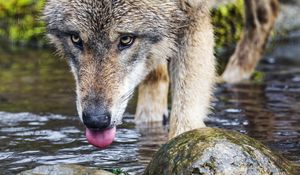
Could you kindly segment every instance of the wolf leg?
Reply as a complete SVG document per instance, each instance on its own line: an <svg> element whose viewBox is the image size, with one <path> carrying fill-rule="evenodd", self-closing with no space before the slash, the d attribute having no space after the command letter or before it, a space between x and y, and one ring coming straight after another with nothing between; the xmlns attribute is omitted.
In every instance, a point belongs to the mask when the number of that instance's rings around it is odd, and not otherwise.
<svg viewBox="0 0 300 175"><path fill-rule="evenodd" d="M244 31L241 39L238 44L234 53L231 57L225 71L222 76L223 81L231 83L236 83L240 81L245 79L249 79L253 72L261 57L263 52L266 47L267 41L274 24L279 11L279 4L278 0L254 0L248 1L244 0L245 8L245 14L246 18Z"/></svg>
<svg viewBox="0 0 300 175"><path fill-rule="evenodd" d="M169 139L170 139L184 132L198 128L205 127L204 121L203 121L209 112L211 96L215 79L215 62L213 49L214 45L213 29L211 25L208 1L186 0L182 0L182 8L189 17L188 26L182 30L183 32L182 38L179 38L179 52L176 58L172 58L170 63L172 92L172 107L170 125Z"/></svg>
<svg viewBox="0 0 300 175"><path fill-rule="evenodd" d="M169 80L168 69L167 64L161 64L154 70L153 70L139 86L138 91L138 99L137 108L136 112L135 119L137 123L150 122L159 122L163 121L163 118L168 118L168 98Z"/></svg>

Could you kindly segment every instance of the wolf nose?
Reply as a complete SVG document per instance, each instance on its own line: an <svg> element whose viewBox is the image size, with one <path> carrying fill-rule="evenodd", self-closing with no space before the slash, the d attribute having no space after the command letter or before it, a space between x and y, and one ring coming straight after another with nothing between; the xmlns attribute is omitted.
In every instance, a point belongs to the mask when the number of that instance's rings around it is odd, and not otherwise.
<svg viewBox="0 0 300 175"><path fill-rule="evenodd" d="M82 115L83 122L86 127L93 130L102 130L106 129L110 126L111 118L110 114L107 112L103 113L99 113L83 112Z"/></svg>

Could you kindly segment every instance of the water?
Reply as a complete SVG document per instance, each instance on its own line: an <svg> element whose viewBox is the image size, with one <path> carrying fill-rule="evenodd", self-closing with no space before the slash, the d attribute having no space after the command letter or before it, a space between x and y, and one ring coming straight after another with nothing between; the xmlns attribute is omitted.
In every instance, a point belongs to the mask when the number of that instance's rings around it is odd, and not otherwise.
<svg viewBox="0 0 300 175"><path fill-rule="evenodd" d="M124 119L124 124L118 128L116 140L110 148L105 150L99 150L89 145L84 136L83 126L76 115L74 81L64 60L56 58L49 52L28 50L18 53L12 53L0 52L0 112L0 134L0 174L14 174L21 171L33 168L39 165L48 164L70 163L100 167L106 169L121 168L133 174L140 174L160 145L166 141L167 131L160 123L150 126L136 126L133 122L133 116L135 105L135 100L131 101ZM263 62L259 68L264 76L264 80L251 81L236 85L220 85L216 90L216 98L213 103L215 110L206 123L210 126L230 129L244 133L261 141L296 164L300 164L300 62L275 61L270 59Z"/></svg>

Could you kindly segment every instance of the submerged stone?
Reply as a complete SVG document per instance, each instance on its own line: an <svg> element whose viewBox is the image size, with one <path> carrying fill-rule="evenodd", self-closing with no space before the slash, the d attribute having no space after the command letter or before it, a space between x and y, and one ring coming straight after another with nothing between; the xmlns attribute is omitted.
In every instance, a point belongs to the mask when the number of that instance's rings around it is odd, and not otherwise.
<svg viewBox="0 0 300 175"><path fill-rule="evenodd" d="M272 151L259 142L245 135L236 132L213 128L203 128L187 132L171 140L166 144L157 152L145 171L145 175L196 175L200 174L211 175L251 175L270 174L274 175L295 174L293 167L289 161Z"/></svg>
<svg viewBox="0 0 300 175"><path fill-rule="evenodd" d="M25 171L20 173L19 175L113 175L112 173L102 170L100 170L96 168L86 167L78 165L43 165L45 166L40 166L35 168L31 170Z"/></svg>

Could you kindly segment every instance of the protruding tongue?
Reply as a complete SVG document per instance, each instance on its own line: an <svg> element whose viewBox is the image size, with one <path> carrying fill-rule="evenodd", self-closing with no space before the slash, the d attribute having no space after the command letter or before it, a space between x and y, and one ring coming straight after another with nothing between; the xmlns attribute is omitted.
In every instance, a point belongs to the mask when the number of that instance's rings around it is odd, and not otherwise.
<svg viewBox="0 0 300 175"><path fill-rule="evenodd" d="M101 131L94 131L87 128L86 131L86 137L89 143L99 148L103 148L101 149L108 147L113 141L115 137L116 131L116 127L115 127Z"/></svg>

